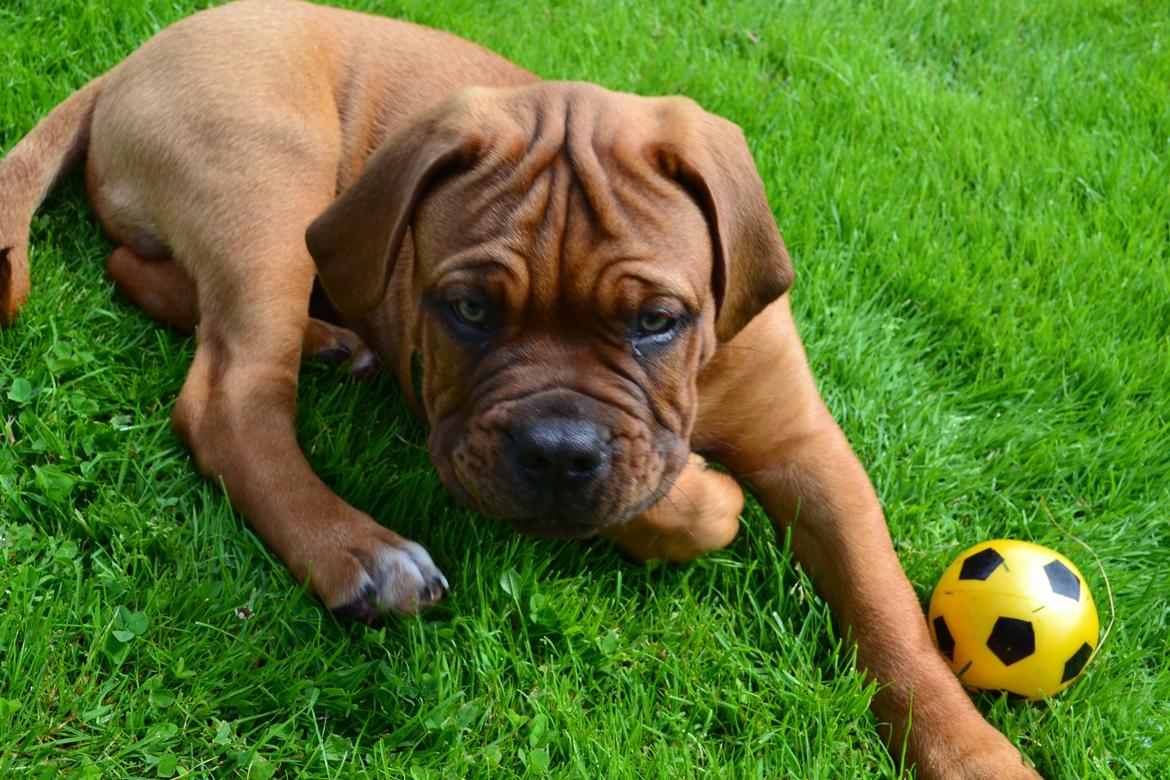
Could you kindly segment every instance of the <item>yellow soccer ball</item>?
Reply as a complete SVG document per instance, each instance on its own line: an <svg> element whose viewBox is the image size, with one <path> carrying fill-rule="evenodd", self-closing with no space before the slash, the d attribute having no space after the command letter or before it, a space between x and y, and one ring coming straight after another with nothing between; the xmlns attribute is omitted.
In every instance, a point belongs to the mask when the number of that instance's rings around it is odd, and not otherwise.
<svg viewBox="0 0 1170 780"><path fill-rule="evenodd" d="M1095 604L1083 577L1074 564L1054 550L1032 543L1001 539L981 543L963 552L941 576L929 604L928 623L938 647L963 684L972 689L1006 691L1031 700L1058 694L1079 676L1097 648L1099 625Z"/></svg>

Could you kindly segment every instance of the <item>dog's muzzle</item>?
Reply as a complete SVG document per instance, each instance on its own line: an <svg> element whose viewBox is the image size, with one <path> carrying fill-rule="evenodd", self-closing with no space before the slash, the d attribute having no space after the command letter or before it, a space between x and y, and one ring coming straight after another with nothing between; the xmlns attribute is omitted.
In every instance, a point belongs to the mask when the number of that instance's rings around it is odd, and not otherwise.
<svg viewBox="0 0 1170 780"><path fill-rule="evenodd" d="M454 417L438 421L432 430L431 453L437 468L454 494L476 512L505 519L521 532L545 538L586 538L649 507L686 461L687 443L669 431L661 431L616 405L586 393L556 387L497 402L486 400L467 422Z"/></svg>

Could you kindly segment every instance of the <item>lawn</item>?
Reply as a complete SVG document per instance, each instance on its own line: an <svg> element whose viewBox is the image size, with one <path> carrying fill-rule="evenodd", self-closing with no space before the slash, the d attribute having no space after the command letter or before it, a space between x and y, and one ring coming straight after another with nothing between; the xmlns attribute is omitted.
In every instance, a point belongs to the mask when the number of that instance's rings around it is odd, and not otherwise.
<svg viewBox="0 0 1170 780"><path fill-rule="evenodd" d="M0 777L206 777L895 777L902 771L880 742L865 682L854 670L831 619L757 508L749 507L740 536L728 549L689 566L634 566L606 544L534 541L462 509L443 491L426 460L424 428L410 417L388 377L355 385L321 364L305 365L298 426L309 460L341 496L429 548L453 585L448 600L424 616L371 630L326 615L252 535L216 487L201 478L169 427L169 413L194 346L119 299L101 269L109 250L75 177L52 196L33 223L33 296L19 321L0 338ZM746 0L742 2L361 0L350 5L451 30L482 43L546 77L584 79L642 94L684 93L744 127L799 274L791 297L823 392L875 481L907 573L923 599L951 557L980 539L1011 535L1060 548L1085 574L1109 623L1105 574L1116 599L1116 624L1082 680L1056 699L1031 705L985 695L978 705L1048 778L1165 777L1170 747L1170 8L1160 0L896 2ZM168 23L205 4L188 0L8 0L0 8L0 148L8 149L51 108ZM1103 572L1057 523L1096 550Z"/></svg>

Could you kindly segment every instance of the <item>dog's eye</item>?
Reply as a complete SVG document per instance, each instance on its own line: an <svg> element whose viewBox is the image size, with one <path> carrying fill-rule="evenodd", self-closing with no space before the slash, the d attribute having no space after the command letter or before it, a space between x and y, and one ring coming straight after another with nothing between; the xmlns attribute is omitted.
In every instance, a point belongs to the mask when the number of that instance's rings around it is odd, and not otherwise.
<svg viewBox="0 0 1170 780"><path fill-rule="evenodd" d="M474 301L466 300L458 300L452 303L452 309L457 319L464 324L473 325L481 325L485 322L487 315L487 308L482 304Z"/></svg>
<svg viewBox="0 0 1170 780"><path fill-rule="evenodd" d="M639 315L637 322L637 335L641 337L664 334L672 329L678 320L664 311L650 311Z"/></svg>

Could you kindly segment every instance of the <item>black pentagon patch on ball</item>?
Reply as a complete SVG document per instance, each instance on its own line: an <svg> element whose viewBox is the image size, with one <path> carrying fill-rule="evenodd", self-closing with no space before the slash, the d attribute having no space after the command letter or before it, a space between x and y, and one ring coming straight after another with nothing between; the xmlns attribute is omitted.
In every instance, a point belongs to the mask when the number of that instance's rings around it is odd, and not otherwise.
<svg viewBox="0 0 1170 780"><path fill-rule="evenodd" d="M1053 591L1058 594L1069 598L1075 601L1079 600L1080 586L1080 580L1071 570L1058 560L1054 560L1043 567Z"/></svg>
<svg viewBox="0 0 1170 780"><path fill-rule="evenodd" d="M935 632L937 644L942 654L952 661L954 660L955 641L948 628L942 615L940 615L933 620L933 625Z"/></svg>
<svg viewBox="0 0 1170 780"><path fill-rule="evenodd" d="M959 580L985 580L1004 562L1004 558L991 547L967 557L963 562L959 576Z"/></svg>
<svg viewBox="0 0 1170 780"><path fill-rule="evenodd" d="M1009 666L1035 653L1035 637L1032 624L1028 621L1011 618L1002 617L997 620L987 641L987 646L1001 661L1005 666Z"/></svg>
<svg viewBox="0 0 1170 780"><path fill-rule="evenodd" d="M1077 676L1082 670L1088 661L1092 653L1092 647L1085 642L1066 663L1064 667L1061 683L1068 682Z"/></svg>

